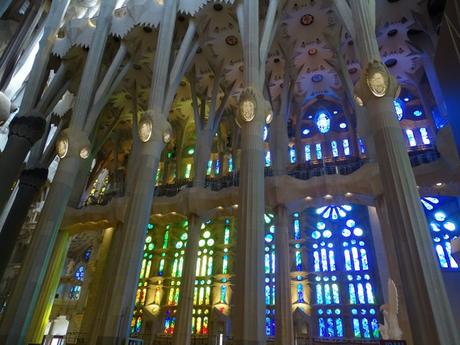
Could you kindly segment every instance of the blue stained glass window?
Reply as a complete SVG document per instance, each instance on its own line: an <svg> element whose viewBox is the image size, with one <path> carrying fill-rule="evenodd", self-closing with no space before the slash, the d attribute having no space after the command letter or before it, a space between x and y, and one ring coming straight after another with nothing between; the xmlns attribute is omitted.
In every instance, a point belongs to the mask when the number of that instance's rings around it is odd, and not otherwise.
<svg viewBox="0 0 460 345"><path fill-rule="evenodd" d="M332 284L333 301L333 303L338 304L340 303L339 294L339 289L337 284Z"/></svg>
<svg viewBox="0 0 460 345"><path fill-rule="evenodd" d="M271 156L270 151L267 151L265 157L265 165L266 167L270 167L271 165Z"/></svg>
<svg viewBox="0 0 460 345"><path fill-rule="evenodd" d="M361 139L358 140L360 151L361 154L365 154L366 150L365 148L365 144L363 140Z"/></svg>
<svg viewBox="0 0 460 345"><path fill-rule="evenodd" d="M330 115L325 112L321 112L316 115L316 124L318 129L320 133L324 134L328 132L329 132L331 123Z"/></svg>
<svg viewBox="0 0 460 345"><path fill-rule="evenodd" d="M295 147L291 147L290 149L289 147L289 151L290 163L292 164L296 163L296 152Z"/></svg>
<svg viewBox="0 0 460 345"><path fill-rule="evenodd" d="M265 141L267 140L268 134L268 127L266 126L264 126L263 139Z"/></svg>
<svg viewBox="0 0 460 345"><path fill-rule="evenodd" d="M299 219L294 219L294 239L296 240L300 240L301 236L300 227L300 223Z"/></svg>
<svg viewBox="0 0 460 345"><path fill-rule="evenodd" d="M220 160L216 160L215 163L215 174L218 175L220 174Z"/></svg>
<svg viewBox="0 0 460 345"><path fill-rule="evenodd" d="M416 144L417 144L412 130L410 129L406 129L406 134L409 142L409 146L412 147L416 146Z"/></svg>
<svg viewBox="0 0 460 345"><path fill-rule="evenodd" d="M426 128L421 128L419 129L423 144L427 145L431 144L431 140L429 138L428 133Z"/></svg>
<svg viewBox="0 0 460 345"><path fill-rule="evenodd" d="M266 242L265 251L265 293L266 315L266 336L275 336L275 312L274 308L275 302L275 249L274 238L276 230L274 223L274 215L270 213L266 213L264 216L265 228L265 238Z"/></svg>
<svg viewBox="0 0 460 345"><path fill-rule="evenodd" d="M321 284L317 284L316 287L316 303L319 304L323 304L323 299L322 286Z"/></svg>
<svg viewBox="0 0 460 345"><path fill-rule="evenodd" d="M269 285L266 285L265 288L265 300L267 305L270 305L271 303L271 290Z"/></svg>
<svg viewBox="0 0 460 345"><path fill-rule="evenodd" d="M335 141L331 141L331 145L332 153L333 157L338 157L339 155L338 151L337 142L334 140Z"/></svg>
<svg viewBox="0 0 460 345"><path fill-rule="evenodd" d="M377 319L373 318L371 322L372 332L374 338L379 338L379 327Z"/></svg>
<svg viewBox="0 0 460 345"><path fill-rule="evenodd" d="M212 160L210 160L208 161L207 170L207 174L208 176L211 175L212 165Z"/></svg>
<svg viewBox="0 0 460 345"><path fill-rule="evenodd" d="M343 139L342 144L343 142L343 146L344 154L345 156L349 156L350 154L350 149L349 140L347 139Z"/></svg>
<svg viewBox="0 0 460 345"><path fill-rule="evenodd" d="M300 303L304 303L304 294L303 285L302 283L298 283L297 286L297 302Z"/></svg>
<svg viewBox="0 0 460 345"><path fill-rule="evenodd" d="M400 99L397 99L393 101L394 103L395 110L398 120L401 120L403 116L403 107L402 103Z"/></svg>
<svg viewBox="0 0 460 345"><path fill-rule="evenodd" d="M326 328L325 323L323 318L319 318L319 333L320 337L322 337L326 336Z"/></svg>
<svg viewBox="0 0 460 345"><path fill-rule="evenodd" d="M296 263L296 267L297 271L302 271L302 256L300 251L296 251L295 255Z"/></svg>
<svg viewBox="0 0 460 345"><path fill-rule="evenodd" d="M83 265L79 266L74 275L75 279L80 280L78 281L83 281L85 276L85 269Z"/></svg>
<svg viewBox="0 0 460 345"><path fill-rule="evenodd" d="M372 241L365 209L360 206L342 205L328 205L307 212L306 224L312 224L311 235L309 244L311 259L307 261L313 266L311 270L322 274L314 276L314 292L317 309L318 331L320 337L344 337L344 327L352 327L357 338L379 339L378 329L374 332L373 320L376 314L375 307L379 302L377 297L374 293L374 283L376 276L371 258L372 248ZM352 312L354 318L345 320L340 317L341 312ZM347 301L341 301L341 289ZM326 309L334 305L337 305L337 309ZM359 312L353 308L360 307Z"/></svg>
<svg viewBox="0 0 460 345"><path fill-rule="evenodd" d="M460 232L457 225L460 218L460 210L456 198L450 197L427 197L420 198L429 224L429 229L433 242L435 252L441 269L446 270L458 270L459 268L458 262L452 257L451 241L460 236Z"/></svg>
<svg viewBox="0 0 460 345"><path fill-rule="evenodd" d="M344 335L343 324L342 319L338 318L337 320L336 318L336 324L337 336L339 337L343 337Z"/></svg>
<svg viewBox="0 0 460 345"><path fill-rule="evenodd" d="M371 337L370 334L369 321L365 318L362 319L362 324L364 335L365 338L369 338Z"/></svg>
<svg viewBox="0 0 460 345"><path fill-rule="evenodd" d="M226 285L222 285L221 288L221 297L220 302L222 303L226 303L227 290L227 286Z"/></svg>
<svg viewBox="0 0 460 345"><path fill-rule="evenodd" d="M335 335L335 331L334 322L332 318L328 318L327 321L327 333L329 337L334 337Z"/></svg>
<svg viewBox="0 0 460 345"><path fill-rule="evenodd" d="M318 251L314 251L314 270L315 272L319 272L320 270L320 262L319 255Z"/></svg>
<svg viewBox="0 0 460 345"><path fill-rule="evenodd" d="M318 160L322 159L322 152L321 143L317 143L315 146L316 150L316 157Z"/></svg>
<svg viewBox="0 0 460 345"><path fill-rule="evenodd" d="M350 283L349 286L350 303L351 304L356 304L357 302L355 290L354 284Z"/></svg>
<svg viewBox="0 0 460 345"><path fill-rule="evenodd" d="M307 144L305 146L305 159L306 161L310 161L311 159L311 151L310 146L311 145Z"/></svg>
<svg viewBox="0 0 460 345"><path fill-rule="evenodd" d="M231 157L228 161L228 171L231 172L233 171L233 161Z"/></svg>

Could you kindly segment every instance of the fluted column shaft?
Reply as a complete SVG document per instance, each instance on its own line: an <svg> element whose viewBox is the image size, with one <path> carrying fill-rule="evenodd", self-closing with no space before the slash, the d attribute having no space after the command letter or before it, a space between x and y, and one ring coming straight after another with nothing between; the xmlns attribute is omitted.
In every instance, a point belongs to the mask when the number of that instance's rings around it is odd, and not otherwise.
<svg viewBox="0 0 460 345"><path fill-rule="evenodd" d="M278 206L275 211L276 232L275 236L276 258L275 262L276 302L275 307L276 333L276 345L290 345L295 343L294 338L292 311L291 289L290 266L289 233L289 216L285 206Z"/></svg>
<svg viewBox="0 0 460 345"><path fill-rule="evenodd" d="M266 343L265 328L264 271L264 218L265 206L264 183L264 160L263 129L265 116L262 112L261 99L258 99L258 106L254 119L248 122L241 123L241 144L238 225L235 268L236 278L233 298L234 310L233 328L235 345L261 345ZM242 5L243 19L240 24L243 28L242 36L244 44L245 78L246 86L258 89L260 82L259 9L259 0L245 0Z"/></svg>
<svg viewBox="0 0 460 345"><path fill-rule="evenodd" d="M114 275L120 279L114 279L112 286L110 287L111 299L104 302L109 304L102 307L106 313L102 317L103 326L99 331L98 341L102 344L117 344L129 335L129 327L134 306L136 289L139 275L146 230L150 215L153 197L155 177L164 143L160 141L152 141L144 144L138 156L139 161L143 162L142 169L138 169L132 195L126 211L126 219L122 227L120 237L123 245L116 260L118 264Z"/></svg>
<svg viewBox="0 0 460 345"><path fill-rule="evenodd" d="M194 287L195 285L197 260L201 227L200 217L194 215L190 215L188 220L189 224L188 232L187 245L185 252L181 281L179 298L176 316L176 323L174 329L174 345L191 344L191 324L193 308Z"/></svg>
<svg viewBox="0 0 460 345"><path fill-rule="evenodd" d="M426 219L422 209L413 173L399 123L396 116L393 101L396 94L396 82L381 61L375 34L375 13L371 13L374 2L365 0L354 0L350 2L356 33L355 39L361 46L362 65L364 69L361 80L357 85L358 94L362 99L368 110L371 121L376 148L376 152L388 215L398 265L401 275L401 281L410 321L414 343L418 345L452 345L460 343L460 338L452 314L439 268L434 253Z"/></svg>

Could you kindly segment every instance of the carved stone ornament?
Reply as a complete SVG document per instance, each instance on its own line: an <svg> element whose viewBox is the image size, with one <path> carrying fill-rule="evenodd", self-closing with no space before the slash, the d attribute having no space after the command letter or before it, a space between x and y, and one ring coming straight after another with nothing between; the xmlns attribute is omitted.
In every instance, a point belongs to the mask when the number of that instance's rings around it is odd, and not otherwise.
<svg viewBox="0 0 460 345"><path fill-rule="evenodd" d="M366 75L366 81L369 88L373 95L377 97L384 97L387 93L389 86L389 75L387 70L384 65L380 62L374 62L369 64Z"/></svg>
<svg viewBox="0 0 460 345"><path fill-rule="evenodd" d="M255 93L252 88L246 88L242 93L240 97L239 114L239 122L241 123L242 121L247 122L251 122L255 118L257 109L257 99Z"/></svg>
<svg viewBox="0 0 460 345"><path fill-rule="evenodd" d="M153 125L152 121L150 117L146 115L143 115L139 122L138 128L138 132L139 138L142 142L146 142L149 141L152 135Z"/></svg>

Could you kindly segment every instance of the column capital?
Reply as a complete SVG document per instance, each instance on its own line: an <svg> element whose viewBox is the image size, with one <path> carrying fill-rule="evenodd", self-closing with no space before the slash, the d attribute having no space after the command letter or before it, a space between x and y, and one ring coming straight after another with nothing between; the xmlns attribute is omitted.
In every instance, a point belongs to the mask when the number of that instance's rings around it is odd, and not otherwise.
<svg viewBox="0 0 460 345"><path fill-rule="evenodd" d="M45 131L46 126L46 122L41 113L37 111L33 111L26 116L19 116L14 118L11 122L9 128L9 136L15 136L20 137L28 141L31 146L39 139L41 138Z"/></svg>
<svg viewBox="0 0 460 345"><path fill-rule="evenodd" d="M355 101L360 106L366 106L370 101L385 97L397 98L400 92L400 87L396 80L389 72L386 66L381 61L375 60L368 63L367 67L364 70L360 79L355 87Z"/></svg>

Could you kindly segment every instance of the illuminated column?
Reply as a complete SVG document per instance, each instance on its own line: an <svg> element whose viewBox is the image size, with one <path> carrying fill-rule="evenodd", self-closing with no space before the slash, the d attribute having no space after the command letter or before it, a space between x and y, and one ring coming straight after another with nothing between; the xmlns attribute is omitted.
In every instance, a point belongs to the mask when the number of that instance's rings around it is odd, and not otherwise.
<svg viewBox="0 0 460 345"><path fill-rule="evenodd" d="M375 1L353 0L351 4L351 11L344 2L340 5L347 8L343 14L348 18L348 26L354 25L354 40L360 45L363 70L362 76L356 87L356 92L367 109L369 114L376 146L376 152L392 236L398 265L401 275L402 289L407 305L414 343L418 345L432 344L449 345L460 343L460 338L453 318L440 271L436 262L425 216L421 206L412 169L402 135L400 125L396 116L393 102L398 86L394 77L390 75L386 67L381 61L375 33Z"/></svg>
<svg viewBox="0 0 460 345"><path fill-rule="evenodd" d="M47 17L43 35L39 43L39 48L35 59L25 88L22 102L18 114L10 125L10 132L7 143L4 150L0 156L0 166L4 167L8 165L8 169L0 169L0 212L2 211L11 193L11 188L14 182L20 174L26 156L33 144L43 135L46 123L42 114L33 111L39 98L43 86L43 82L46 77L47 68L53 45L55 40L56 34L60 27L62 19L67 9L70 0L52 2L49 13Z"/></svg>
<svg viewBox="0 0 460 345"><path fill-rule="evenodd" d="M285 206L278 206L275 210L275 219L276 225L275 236L276 258L275 262L276 266L275 271L276 295L275 312L276 328L275 332L277 345L290 345L295 343L294 338L292 311L291 289L290 266L290 260L291 256L289 250L289 216Z"/></svg>
<svg viewBox="0 0 460 345"><path fill-rule="evenodd" d="M178 2L177 0L164 1L162 19L159 30L157 46L162 48L156 51L154 62L150 97L147 111L143 115L139 123L139 132L140 144L136 159L142 163L128 173L134 182L121 233L121 239L122 247L117 258L113 258L116 266L115 276L121 278L113 280L113 284L106 291L112 298L101 301L100 308L105 312L101 316L102 326L96 331L99 335L97 340L97 344L118 344L129 336L130 326L141 265L145 234L150 217L154 193L154 182L164 146L171 140L172 130L167 118L170 106L167 102L171 90L175 91L176 87L169 89L168 81L173 82L178 76L170 75L168 67L171 59L171 52ZM183 68L183 57L188 54L188 50L195 32L188 30L181 46L171 72L178 74Z"/></svg>
<svg viewBox="0 0 460 345"><path fill-rule="evenodd" d="M174 339L173 343L176 345L189 344L191 343L191 326L193 306L194 288L195 284L198 247L200 237L201 225L201 221L197 215L189 215L189 226L187 242L187 246L185 251L183 268L182 273L178 305L176 315L176 323L174 329Z"/></svg>
<svg viewBox="0 0 460 345"><path fill-rule="evenodd" d="M98 305L97 301L102 298L102 294L104 294L104 286L106 282L104 278L107 270L107 262L112 243L113 234L116 230L113 228L108 228L103 231L102 240L98 249L95 266L95 271L88 287L87 296L87 300L82 321L81 323L80 330L81 335L85 338L86 343L91 343L90 339L91 333L90 334L91 328L95 321L98 310ZM95 253L91 254L95 256Z"/></svg>
<svg viewBox="0 0 460 345"><path fill-rule="evenodd" d="M58 236L49 266L45 276L42 288L35 307L27 334L25 343L41 343L45 332L46 325L47 325L55 297L56 291L59 285L60 280L70 242L69 232L65 231L60 231Z"/></svg>
<svg viewBox="0 0 460 345"><path fill-rule="evenodd" d="M261 92L260 72L261 58L259 42L259 0L245 0L237 9L238 17L244 50L243 54L245 63L244 69L246 88L240 97L238 121L241 127L241 147L239 189L238 226L235 262L235 288L232 300L234 317L232 325L235 345L261 345L266 343L265 328L264 271L264 217L265 207L264 178L264 147L263 142L264 112L263 107L264 101ZM265 65L265 59L261 62Z"/></svg>

